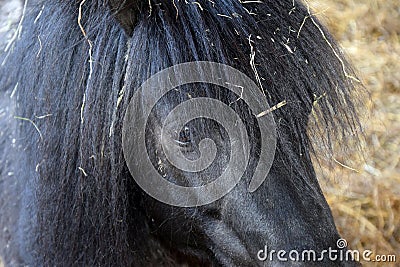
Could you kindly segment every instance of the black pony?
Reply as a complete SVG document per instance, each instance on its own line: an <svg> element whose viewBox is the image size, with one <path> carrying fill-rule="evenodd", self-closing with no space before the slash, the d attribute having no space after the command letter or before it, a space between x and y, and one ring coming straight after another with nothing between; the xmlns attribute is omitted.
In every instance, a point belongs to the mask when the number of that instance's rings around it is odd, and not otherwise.
<svg viewBox="0 0 400 267"><path fill-rule="evenodd" d="M309 121L316 125L310 133L318 139L318 148L324 148L329 154L332 141L354 134L358 127L353 92L358 82L332 37L313 15L307 5L300 0L262 1L222 0L103 0L61 1L30 0L26 2L16 37L1 56L0 87L2 94L0 112L1 137L0 142L0 254L9 266L178 266L182 265L243 266L283 265L352 266L357 263L343 257L319 257L330 248L337 249L338 234L329 208L320 189L311 160L313 150L307 130ZM208 205L184 208L167 205L150 197L134 182L135 173L129 173L122 148L122 128L125 112L136 89L151 76L166 68L180 63L203 61L223 63L243 72L257 84L271 108L264 113L272 114L277 128L277 145L273 164L263 184L253 193L248 192L248 185L260 158L260 141L262 137L255 115L240 97L225 88L205 83L184 85L170 92L154 107L146 128L146 144L150 159L166 180L194 187L220 175L231 155L226 131L213 120L203 119L193 120L176 135L176 141L185 148L188 157L197 158L199 140L209 137L214 140L217 148L217 161L198 175L182 171L169 164L160 149L160 127L167 114L182 101L199 97L215 98L231 107L244 122L250 142L250 158L242 178L233 190L220 199ZM289 258L288 253L293 250L309 255L315 250L317 258ZM271 254L265 259L265 246L271 252L285 249L286 255Z"/></svg>

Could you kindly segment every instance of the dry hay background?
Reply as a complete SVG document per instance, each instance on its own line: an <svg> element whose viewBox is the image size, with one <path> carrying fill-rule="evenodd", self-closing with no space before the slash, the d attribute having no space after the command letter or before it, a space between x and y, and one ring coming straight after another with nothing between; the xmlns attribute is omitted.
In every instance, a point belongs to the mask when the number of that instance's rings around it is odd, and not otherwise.
<svg viewBox="0 0 400 267"><path fill-rule="evenodd" d="M336 156L338 162L333 170L323 169L319 170L324 178L319 179L334 215L337 226L341 234L348 242L350 249L371 250L375 254L396 255L397 263L387 263L361 262L367 266L400 266L400 102L400 0L333 0L329 1L315 0L310 0L309 4L313 7L314 11L325 23L339 41L352 62L369 93L371 97L362 100L365 104L365 111L361 121L364 128L365 139L362 158L358 155Z"/></svg>
<svg viewBox="0 0 400 267"><path fill-rule="evenodd" d="M357 70L361 79L371 95L370 99L363 99L366 109L365 115L362 119L365 135L363 155L335 155L336 163L333 169L320 167L320 181L333 212L339 231L348 242L350 249L371 250L376 254L393 254L397 256L397 266L400 262L400 101L400 0L332 0L327 2L320 0L308 0L315 14L323 20L339 41ZM6 33L10 28L20 10L14 1L0 1L0 44L2 48L6 37ZM395 266L396 263L385 263L361 262L367 266Z"/></svg>

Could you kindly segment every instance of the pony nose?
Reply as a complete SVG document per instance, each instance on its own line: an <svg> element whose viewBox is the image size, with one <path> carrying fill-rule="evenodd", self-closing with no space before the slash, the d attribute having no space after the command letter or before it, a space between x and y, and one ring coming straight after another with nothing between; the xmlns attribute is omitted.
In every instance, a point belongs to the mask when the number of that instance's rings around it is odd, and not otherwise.
<svg viewBox="0 0 400 267"><path fill-rule="evenodd" d="M232 192L221 199L211 204L207 205L204 215L207 216L207 224L204 230L204 233L211 244L212 251L219 263L223 266L263 266L263 262L257 259L257 254L258 250L253 248L264 247L266 238L265 235L268 232L264 229L269 226L257 210L253 201L249 199L246 200L243 194Z"/></svg>
<svg viewBox="0 0 400 267"><path fill-rule="evenodd" d="M248 249L246 242L244 242L243 237L233 228L228 224L220 220L215 220L215 219L208 223L205 229L205 233L208 237L211 243L211 248L212 252L219 263L223 266L262 266L262 262L258 261L257 260Z"/></svg>

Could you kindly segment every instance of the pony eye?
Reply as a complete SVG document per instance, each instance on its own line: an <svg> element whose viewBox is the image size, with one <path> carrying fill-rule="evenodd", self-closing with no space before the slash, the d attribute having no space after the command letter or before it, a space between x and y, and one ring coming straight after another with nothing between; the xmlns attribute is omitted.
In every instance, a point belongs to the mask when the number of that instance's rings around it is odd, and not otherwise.
<svg viewBox="0 0 400 267"><path fill-rule="evenodd" d="M192 134L191 129L189 127L185 126L179 133L178 139L175 141L181 146L188 146L192 141L192 137L191 139Z"/></svg>

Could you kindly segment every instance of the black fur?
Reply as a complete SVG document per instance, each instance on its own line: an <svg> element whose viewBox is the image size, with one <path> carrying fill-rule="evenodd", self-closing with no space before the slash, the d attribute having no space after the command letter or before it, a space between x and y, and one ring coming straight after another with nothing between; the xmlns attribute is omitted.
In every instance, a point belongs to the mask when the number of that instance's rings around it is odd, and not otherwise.
<svg viewBox="0 0 400 267"><path fill-rule="evenodd" d="M330 154L332 141L355 133L358 126L353 91L357 80L332 37L301 1L251 1L242 3L238 0L198 1L169 0L129 1L94 0L80 1L35 1L29 2L23 21L21 36L1 58L0 82L4 103L16 117L2 117L3 132L0 188L4 197L0 212L0 227L9 229L1 233L4 257L8 264L28 264L34 266L151 266L174 266L186 263L193 265L254 266L263 263L256 260L256 252L266 244L272 249L314 249L319 251L335 246L338 235L328 206L319 187L310 158L313 148L306 130L310 118L317 126L311 134L318 137L318 146ZM286 105L272 112L278 128L278 143L275 160L266 181L253 195L245 194L252 168L257 162L257 129L253 134L252 158L245 178L232 192L216 203L202 207L185 209L167 206L150 198L136 185L127 168L122 151L121 134L123 116L135 89L153 74L172 65L191 61L210 61L223 63L239 69L257 82L263 89L270 107L286 100ZM161 113L180 99L172 96L160 107ZM212 96L212 91L207 85L203 85L203 95ZM248 119L247 128L256 127L249 116L242 115ZM324 266L346 264L339 262L326 262ZM240 102L236 108L244 114L243 108ZM254 53L254 67L250 64Z"/></svg>

